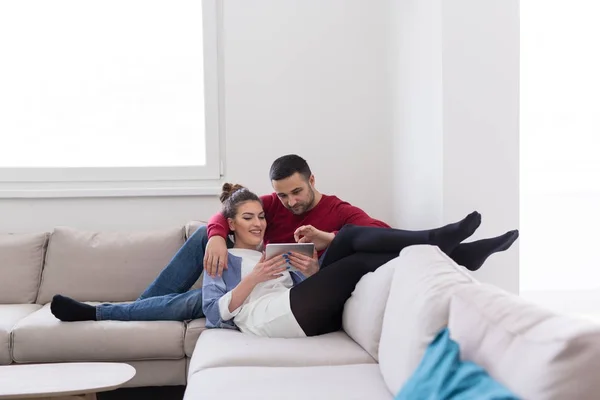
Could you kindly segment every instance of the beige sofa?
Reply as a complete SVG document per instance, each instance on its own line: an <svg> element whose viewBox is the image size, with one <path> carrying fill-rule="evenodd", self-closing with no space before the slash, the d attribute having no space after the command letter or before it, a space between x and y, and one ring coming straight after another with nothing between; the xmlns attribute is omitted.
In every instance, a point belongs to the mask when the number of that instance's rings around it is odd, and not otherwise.
<svg viewBox="0 0 600 400"><path fill-rule="evenodd" d="M51 314L49 304L53 295L59 293L87 302L126 302L135 300L145 288L158 274L182 245L194 224L183 227L145 232L88 232L62 227L57 228L51 233L9 235L0 233L0 364L90 361L112 361L127 362L136 368L138 374L126 386L184 385L186 381L187 366L199 335L204 329L204 319L185 322L162 321L152 322L119 322L115 321L62 323Z"/></svg>
<svg viewBox="0 0 600 400"><path fill-rule="evenodd" d="M0 364L87 361L123 361L135 366L138 374L127 386L187 385L185 399L243 398L248 399L392 399L417 367L427 346L442 327L448 326L452 336L461 346L461 356L482 366L495 378L525 399L600 399L600 381L596 377L600 364L600 327L590 322L557 315L489 285L481 284L433 246L412 246L377 271L363 277L344 309L344 330L323 336L300 339L273 339L256 337L229 330L204 330L203 320L187 322L95 322L61 323L52 316L47 303L56 292L84 301L120 302L134 300L159 272L198 224L189 224L178 229L132 233L83 232L59 227L50 234L0 235Z"/></svg>

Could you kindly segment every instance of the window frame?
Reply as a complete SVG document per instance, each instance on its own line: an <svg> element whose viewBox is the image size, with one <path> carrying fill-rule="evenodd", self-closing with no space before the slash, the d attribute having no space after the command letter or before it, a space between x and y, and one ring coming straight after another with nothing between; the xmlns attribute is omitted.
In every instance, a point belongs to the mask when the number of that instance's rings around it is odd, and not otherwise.
<svg viewBox="0 0 600 400"><path fill-rule="evenodd" d="M223 147L222 120L223 99L222 94L223 85L222 72L222 6L218 0L203 0L203 37L204 87L206 166L159 166L137 167L74 167L70 168L54 167L0 167L0 198L75 197L152 196L214 195L218 193L218 183L223 174L224 158L222 152Z"/></svg>

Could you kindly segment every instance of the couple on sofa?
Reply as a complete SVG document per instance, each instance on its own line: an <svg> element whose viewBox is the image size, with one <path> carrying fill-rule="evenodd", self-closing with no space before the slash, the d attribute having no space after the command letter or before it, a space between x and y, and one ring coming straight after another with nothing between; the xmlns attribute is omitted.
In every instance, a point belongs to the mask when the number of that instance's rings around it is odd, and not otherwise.
<svg viewBox="0 0 600 400"><path fill-rule="evenodd" d="M223 206L222 212L212 217L207 226L199 228L186 242L155 280L135 302L128 304L106 304L91 306L60 295L53 296L51 311L61 321L112 320L188 320L206 316L206 327L231 328L261 336L290 338L320 335L341 329L344 304L361 278L397 256L407 246L422 244L435 245L456 262L471 270L477 270L491 254L508 249L518 237L518 231L510 231L498 237L463 243L481 224L481 215L475 211L460 221L433 230L411 231L392 229L386 224L370 217L363 211L335 197L322 194L316 190L314 177L306 161L297 155L286 155L275 160L270 169L270 177L275 193L260 197L240 185L224 184L221 199ZM315 243L315 253L312 257L293 252L268 259L259 250L264 243L289 243L294 241ZM199 277L204 268L205 272L202 289L189 290ZM229 233L233 234L233 247L228 249L226 241ZM288 271L290 265L297 270Z"/></svg>

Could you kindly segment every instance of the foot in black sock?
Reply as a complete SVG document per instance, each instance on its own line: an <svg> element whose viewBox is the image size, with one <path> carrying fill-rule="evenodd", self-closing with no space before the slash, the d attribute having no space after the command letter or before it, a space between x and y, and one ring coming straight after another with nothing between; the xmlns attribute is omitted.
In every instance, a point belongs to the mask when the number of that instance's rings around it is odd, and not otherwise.
<svg viewBox="0 0 600 400"><path fill-rule="evenodd" d="M489 256L497 252L507 250L516 240L519 236L519 230L512 230L500 236L492 238L480 240L468 243L463 243L454 249L450 255L451 258L458 264L463 266L472 271L478 270Z"/></svg>
<svg viewBox="0 0 600 400"><path fill-rule="evenodd" d="M89 321L96 320L96 307L82 303L68 297L60 295L55 295L52 300L51 305L51 311L54 316L62 321L74 322L77 321Z"/></svg>
<svg viewBox="0 0 600 400"><path fill-rule="evenodd" d="M462 220L458 222L444 226L440 228L436 229L431 232L431 241L435 244L445 253L449 255L461 242L472 235L481 224L481 216L478 212L474 211Z"/></svg>

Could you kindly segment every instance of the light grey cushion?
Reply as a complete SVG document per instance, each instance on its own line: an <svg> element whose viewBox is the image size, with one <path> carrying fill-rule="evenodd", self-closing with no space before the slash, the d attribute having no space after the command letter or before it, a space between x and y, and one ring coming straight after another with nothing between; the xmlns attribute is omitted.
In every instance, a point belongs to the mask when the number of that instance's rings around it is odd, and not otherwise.
<svg viewBox="0 0 600 400"><path fill-rule="evenodd" d="M50 238L37 304L47 304L55 294L62 294L83 301L119 302L135 300L156 277L169 262L184 243L184 229L180 228L137 232L94 232L82 231L69 228L56 228Z"/></svg>
<svg viewBox="0 0 600 400"><path fill-rule="evenodd" d="M187 359L181 359L179 360L163 360L141 361L127 361L126 363L132 366L136 369L136 375L121 387L136 387L163 386L186 385L186 369Z"/></svg>
<svg viewBox="0 0 600 400"><path fill-rule="evenodd" d="M184 357L183 347L184 343L184 326L183 322L169 321L134 322L106 321L61 322L51 314L50 305L48 304L39 310L20 320L13 330L13 359L20 363L53 362L86 361L124 361L170 359L180 359Z"/></svg>
<svg viewBox="0 0 600 400"><path fill-rule="evenodd" d="M198 228L207 224L207 222L203 221L189 221L185 226L185 236L187 240L193 233L195 233Z"/></svg>
<svg viewBox="0 0 600 400"><path fill-rule="evenodd" d="M343 327L345 332L371 355L376 360L378 360L378 352L385 308L389 294L391 284L394 273L400 262L398 258L395 258L380 267L374 272L369 273L363 276L356 286L351 296L345 303L343 315Z"/></svg>
<svg viewBox="0 0 600 400"><path fill-rule="evenodd" d="M0 304L0 365L5 364L10 364L12 360L10 349L10 335L13 328L21 319L38 310L41 306L34 304L16 304L4 305Z"/></svg>
<svg viewBox="0 0 600 400"><path fill-rule="evenodd" d="M192 357L193 352L197 342L202 332L206 330L205 324L207 319L201 318L187 322L186 325L185 337L184 346L185 353L188 357Z"/></svg>
<svg viewBox="0 0 600 400"><path fill-rule="evenodd" d="M474 362L486 370L495 379L509 388L520 398L541 400L562 399L594 400L600 398L600 381L598 374L600 367L600 325L581 319L556 314L491 285L482 284L463 287L453 295L451 303L449 329L452 338L459 344L462 359Z"/></svg>
<svg viewBox="0 0 600 400"><path fill-rule="evenodd" d="M379 361L383 377L391 393L397 393L415 371L423 356L427 347L442 328L448 325L451 294L465 285L472 285L475 281L466 271L464 267L459 266L446 255L436 246L419 245L405 248L400 254L399 261L394 274L384 315L382 331L379 348Z"/></svg>
<svg viewBox="0 0 600 400"><path fill-rule="evenodd" d="M374 359L342 331L311 337L286 339L261 337L227 329L209 329L200 334L190 365L188 374L208 368L231 366L252 366L287 367L329 365L364 364L375 363Z"/></svg>
<svg viewBox="0 0 600 400"><path fill-rule="evenodd" d="M48 235L47 233L38 233L36 234L0 234L0 304L13 304L34 303L36 299L40 281Z"/></svg>
<svg viewBox="0 0 600 400"><path fill-rule="evenodd" d="M185 393L184 400L208 399L282 400L390 400L394 397L387 389L381 375L377 364L360 364L358 365L328 366L296 367L279 368L269 367L226 367L203 370L193 375L188 381L188 385Z"/></svg>

